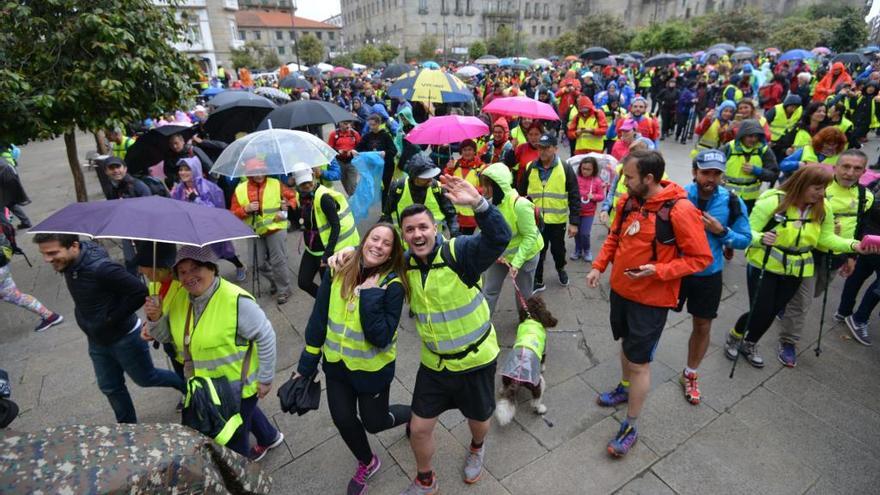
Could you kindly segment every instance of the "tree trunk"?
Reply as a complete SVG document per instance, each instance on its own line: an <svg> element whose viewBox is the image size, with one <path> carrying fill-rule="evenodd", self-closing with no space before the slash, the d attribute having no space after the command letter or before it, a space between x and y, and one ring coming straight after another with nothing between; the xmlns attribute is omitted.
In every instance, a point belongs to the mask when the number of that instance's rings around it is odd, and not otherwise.
<svg viewBox="0 0 880 495"><path fill-rule="evenodd" d="M73 176L77 202L87 202L88 200L85 181L81 165L78 158L76 143L76 137L73 129L64 133L64 138L68 162Z"/></svg>
<svg viewBox="0 0 880 495"><path fill-rule="evenodd" d="M107 155L110 153L105 136L104 130L99 130L93 133L96 145L96 149L100 155Z"/></svg>

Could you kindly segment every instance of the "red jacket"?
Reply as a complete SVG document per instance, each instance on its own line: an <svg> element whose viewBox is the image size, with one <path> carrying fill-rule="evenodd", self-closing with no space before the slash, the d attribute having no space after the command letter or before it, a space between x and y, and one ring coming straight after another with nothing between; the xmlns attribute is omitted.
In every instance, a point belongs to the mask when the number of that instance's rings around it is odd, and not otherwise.
<svg viewBox="0 0 880 495"><path fill-rule="evenodd" d="M335 130L330 135L328 141L329 146L338 152L339 152L342 158L351 158L351 151L355 149L361 139L360 135L357 131L351 130L347 131Z"/></svg>
<svg viewBox="0 0 880 495"><path fill-rule="evenodd" d="M712 263L713 259L699 211L687 198L687 193L681 186L669 181L661 181L663 189L648 200L642 208L647 214L647 219L641 212L632 212L624 219L622 214L628 195L624 193L618 202L616 215L610 232L592 266L601 272L605 271L609 263L613 263L610 281L612 290L624 298L650 306L671 308L677 306L681 278L702 271ZM676 239L675 246L657 245L657 260L651 261L652 247L655 236L655 221L656 213L666 200L678 199L670 213L671 222ZM624 269L635 268L647 264L655 264L656 270L655 275L633 280L624 273ZM640 222L638 232L630 236L628 229L636 221Z"/></svg>
<svg viewBox="0 0 880 495"><path fill-rule="evenodd" d="M638 120L630 114L624 119L619 119L616 125L617 134L620 135L620 128L625 120L632 119L637 123L637 132L643 137L656 141L660 138L660 127L656 118L645 115L640 116Z"/></svg>

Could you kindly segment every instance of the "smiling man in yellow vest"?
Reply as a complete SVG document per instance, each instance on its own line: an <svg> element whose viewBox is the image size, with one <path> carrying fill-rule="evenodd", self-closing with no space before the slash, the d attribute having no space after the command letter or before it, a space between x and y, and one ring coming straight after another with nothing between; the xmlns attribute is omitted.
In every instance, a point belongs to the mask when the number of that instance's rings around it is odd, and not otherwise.
<svg viewBox="0 0 880 495"><path fill-rule="evenodd" d="M497 356L499 349L488 306L478 286L481 274L502 255L511 239L511 230L500 211L485 200L473 185L458 177L444 176L440 180L446 190L445 194L454 204L471 206L481 233L469 236L460 236L448 241L439 235L431 212L424 205L412 204L401 213L402 238L411 246L407 252L408 276L411 289L410 302L421 341L421 361L412 398L411 445L416 458L417 476L403 495L426 495L439 493L433 470L432 459L435 449L433 431L441 412L457 408L467 419L472 438L464 468L464 482L477 483L481 475L485 450L484 442L495 407L494 387Z"/></svg>

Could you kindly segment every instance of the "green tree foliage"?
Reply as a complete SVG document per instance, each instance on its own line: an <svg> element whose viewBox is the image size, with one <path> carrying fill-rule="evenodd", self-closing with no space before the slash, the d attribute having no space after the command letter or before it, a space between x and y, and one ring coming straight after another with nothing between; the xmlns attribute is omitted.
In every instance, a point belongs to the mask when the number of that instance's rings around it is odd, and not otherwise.
<svg viewBox="0 0 880 495"><path fill-rule="evenodd" d="M376 47L372 45L367 45L352 53L352 57L355 62L371 67L377 65L382 59L382 52Z"/></svg>
<svg viewBox="0 0 880 495"><path fill-rule="evenodd" d="M4 2L0 11L0 141L22 144L32 140L64 136L68 160L73 176L78 201L87 201L87 193L75 141L75 130L95 132L122 123L130 123L177 108L194 93L192 82L198 80L196 64L169 43L183 41L183 28L175 19L173 9L155 5L152 0L44 0L29 2Z"/></svg>
<svg viewBox="0 0 880 495"><path fill-rule="evenodd" d="M852 51L861 46L867 41L868 35L868 30L867 25L864 20L864 16L859 10L852 8L845 8L846 14L840 19L840 23L832 34L830 42L830 47L838 53Z"/></svg>
<svg viewBox="0 0 880 495"><path fill-rule="evenodd" d="M827 17L816 19L810 19L799 17L789 17L782 20L769 34L768 43L782 50L787 50L795 48L810 48L816 46L829 45L834 32L840 24L840 20Z"/></svg>
<svg viewBox="0 0 880 495"><path fill-rule="evenodd" d="M579 55L580 47L576 34L570 31L566 31L559 36L554 42L554 53L562 57L569 55ZM552 53L547 53L544 55L549 55Z"/></svg>
<svg viewBox="0 0 880 495"><path fill-rule="evenodd" d="M602 13L588 16L578 26L575 33L579 49L594 46L600 46L609 50L613 53L618 53L625 50L631 41L633 34L626 26L621 18L609 13Z"/></svg>
<svg viewBox="0 0 880 495"><path fill-rule="evenodd" d="M421 60L428 60L432 59L436 56L437 44L437 39L433 36L426 36L421 39L419 44L418 51L418 55Z"/></svg>
<svg viewBox="0 0 880 495"><path fill-rule="evenodd" d="M488 53L486 45L482 41L478 40L470 45L468 49L468 55L471 60L475 60L487 54Z"/></svg>
<svg viewBox="0 0 880 495"><path fill-rule="evenodd" d="M716 12L706 16L707 26L715 31L717 39L731 43L736 43L740 42L753 44L765 38L769 31L774 31L769 28L769 18L759 9L750 7L734 12ZM774 20L774 24L778 21Z"/></svg>
<svg viewBox="0 0 880 495"><path fill-rule="evenodd" d="M331 60L331 64L335 66L342 67L350 69L352 68L353 60L351 55L347 54L342 54L335 57Z"/></svg>
<svg viewBox="0 0 880 495"><path fill-rule="evenodd" d="M506 57L515 55L516 45L516 40L512 29L506 25L501 25L497 30L495 35L488 40L487 45L487 52L499 57Z"/></svg>
<svg viewBox="0 0 880 495"><path fill-rule="evenodd" d="M281 65L281 61L278 55L273 48L265 50L261 59L261 63L262 67L269 70L273 70L277 68Z"/></svg>
<svg viewBox="0 0 880 495"><path fill-rule="evenodd" d="M298 38L297 43L298 54L303 64L311 66L321 62L324 57L324 44L316 37L310 33L306 33Z"/></svg>
<svg viewBox="0 0 880 495"><path fill-rule="evenodd" d="M380 45L378 49L381 53L381 60L387 64L398 58L400 54L400 50L396 47L390 44L387 43Z"/></svg>
<svg viewBox="0 0 880 495"><path fill-rule="evenodd" d="M248 41L239 49L231 49L231 59L233 66L236 70L240 68L255 68L263 58L265 50L262 45L261 45L255 41Z"/></svg>

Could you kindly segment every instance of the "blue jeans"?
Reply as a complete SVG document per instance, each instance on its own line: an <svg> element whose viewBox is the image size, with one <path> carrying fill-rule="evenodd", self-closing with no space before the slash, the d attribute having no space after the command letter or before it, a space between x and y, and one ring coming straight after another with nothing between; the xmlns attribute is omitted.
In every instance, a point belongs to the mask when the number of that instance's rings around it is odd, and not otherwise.
<svg viewBox="0 0 880 495"><path fill-rule="evenodd" d="M575 253L584 254L589 253L591 247L590 240L591 228L595 217L591 215L592 216L581 216L577 234L575 237Z"/></svg>
<svg viewBox="0 0 880 495"><path fill-rule="evenodd" d="M88 345L89 354L93 364L99 388L107 397L113 409L118 423L137 423L135 408L126 386L124 374L128 375L140 387L172 387L184 393L184 381L173 371L155 368L149 350L148 344L140 338L139 332L132 331L109 346L100 345L90 341Z"/></svg>
<svg viewBox="0 0 880 495"><path fill-rule="evenodd" d="M249 457L249 441L250 433L253 432L259 446L268 446L274 442L278 437L278 431L259 408L257 394L253 396L242 400L240 408L243 424L226 444L226 447L246 457Z"/></svg>

